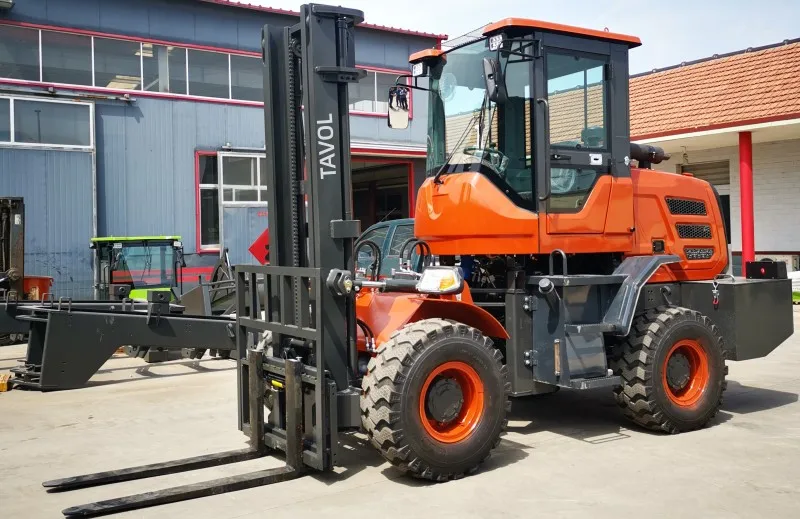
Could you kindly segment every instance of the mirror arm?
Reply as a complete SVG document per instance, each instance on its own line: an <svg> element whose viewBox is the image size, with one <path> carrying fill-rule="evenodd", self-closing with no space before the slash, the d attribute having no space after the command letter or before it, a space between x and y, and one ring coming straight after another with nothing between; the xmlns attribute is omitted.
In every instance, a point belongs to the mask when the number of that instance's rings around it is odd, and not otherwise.
<svg viewBox="0 0 800 519"><path fill-rule="evenodd" d="M406 75L401 75L397 77L395 82L395 86L402 86L413 89L418 90L426 91L430 92L431 90L427 88L421 87L416 85L417 78L408 74L404 74ZM414 78L414 84L404 83L398 82L403 78Z"/></svg>

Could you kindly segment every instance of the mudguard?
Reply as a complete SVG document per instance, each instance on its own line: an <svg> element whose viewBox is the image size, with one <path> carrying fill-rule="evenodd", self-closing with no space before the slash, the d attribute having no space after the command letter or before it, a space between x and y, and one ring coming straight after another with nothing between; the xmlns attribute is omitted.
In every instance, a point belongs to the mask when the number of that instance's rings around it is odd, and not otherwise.
<svg viewBox="0 0 800 519"><path fill-rule="evenodd" d="M420 294L398 293L384 293L376 291L363 291L356 296L356 315L374 337L376 347L387 341L395 331L410 323L433 317L454 320L475 328L488 337L508 339L509 335L497 319L485 310L473 304L467 288L459 297L439 297ZM363 330L358 328L358 350L368 351Z"/></svg>

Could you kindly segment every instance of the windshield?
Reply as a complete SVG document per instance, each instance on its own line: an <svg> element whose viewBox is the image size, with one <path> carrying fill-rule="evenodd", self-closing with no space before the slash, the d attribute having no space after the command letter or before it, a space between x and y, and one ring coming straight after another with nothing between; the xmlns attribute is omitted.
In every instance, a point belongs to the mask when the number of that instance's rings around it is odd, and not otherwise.
<svg viewBox="0 0 800 519"><path fill-rule="evenodd" d="M445 54L447 58L431 72L427 145L427 175L434 176L442 169L442 174L457 173L468 171L481 172L497 184L520 205L527 206L532 197L532 175L530 127L530 106L532 72L531 61L518 55L499 59L504 74L508 100L500 105L488 101L483 76L483 58L497 58L497 51L490 51L485 38ZM514 51L520 49L523 43L515 43Z"/></svg>
<svg viewBox="0 0 800 519"><path fill-rule="evenodd" d="M135 288L174 286L176 255L172 244L127 244L123 243L121 248L116 247L111 251L112 257L111 282L131 284Z"/></svg>

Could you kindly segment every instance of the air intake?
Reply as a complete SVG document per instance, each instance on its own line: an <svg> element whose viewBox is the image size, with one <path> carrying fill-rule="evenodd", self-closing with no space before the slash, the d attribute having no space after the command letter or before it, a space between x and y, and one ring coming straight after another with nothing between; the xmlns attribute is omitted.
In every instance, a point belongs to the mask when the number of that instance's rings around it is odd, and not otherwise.
<svg viewBox="0 0 800 519"><path fill-rule="evenodd" d="M688 247L683 250L688 260L708 260L713 256L714 252L714 248L692 248Z"/></svg>
<svg viewBox="0 0 800 519"><path fill-rule="evenodd" d="M676 227L680 238L685 239L712 239L712 234L710 225L704 224L677 224Z"/></svg>
<svg viewBox="0 0 800 519"><path fill-rule="evenodd" d="M666 200L670 213L674 215L706 215L707 213L705 203L701 201L675 198L666 198Z"/></svg>

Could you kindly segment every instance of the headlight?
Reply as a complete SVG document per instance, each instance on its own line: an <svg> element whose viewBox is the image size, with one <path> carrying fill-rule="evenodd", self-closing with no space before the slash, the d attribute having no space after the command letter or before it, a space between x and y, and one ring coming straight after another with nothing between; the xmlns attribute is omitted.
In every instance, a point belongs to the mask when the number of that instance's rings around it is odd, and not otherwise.
<svg viewBox="0 0 800 519"><path fill-rule="evenodd" d="M431 266L426 268L422 273L421 277L416 286L417 290L422 293L437 294L445 294L460 293L463 289L463 279L459 268L455 267L435 267Z"/></svg>

